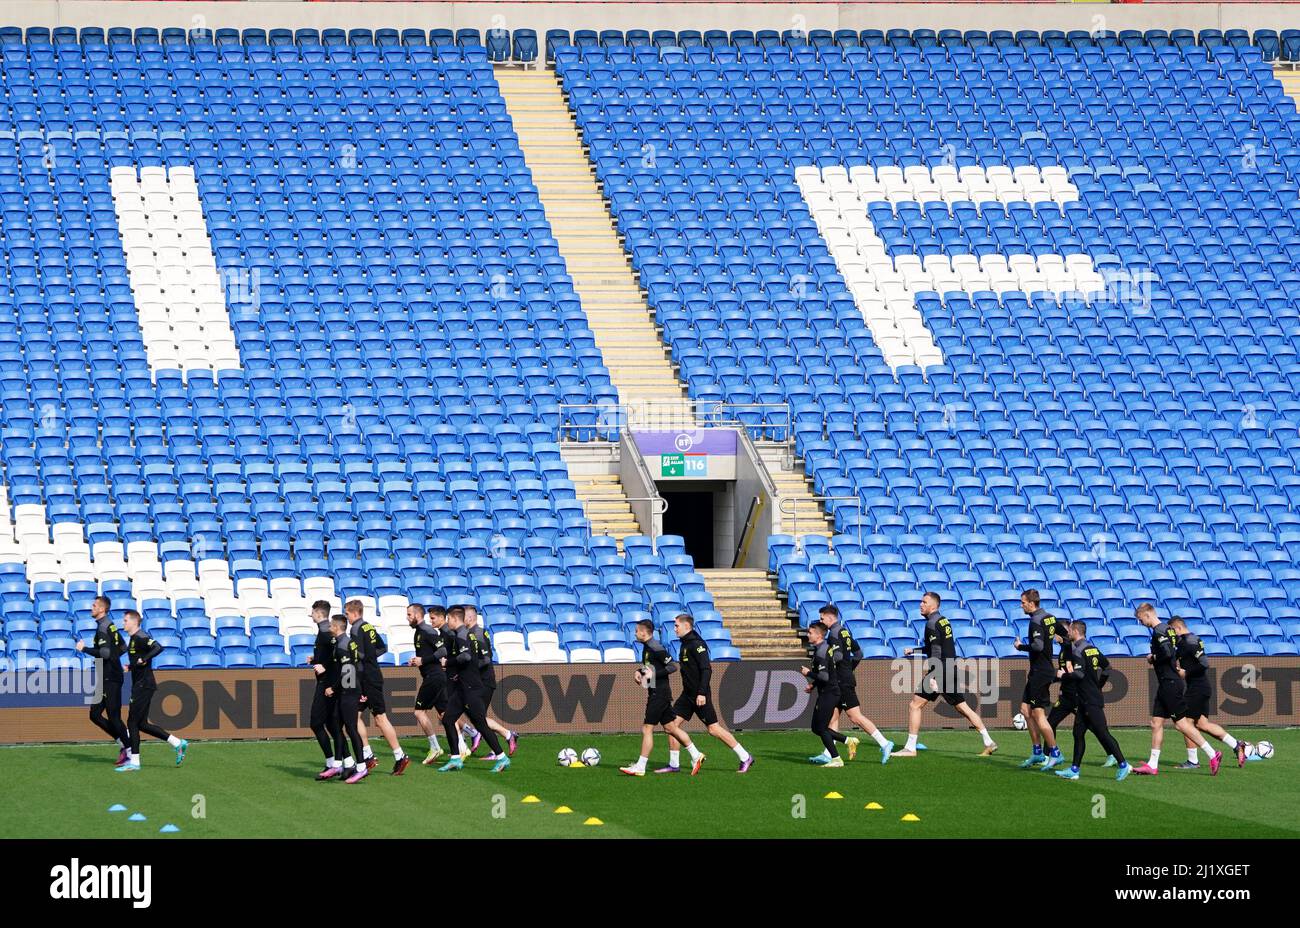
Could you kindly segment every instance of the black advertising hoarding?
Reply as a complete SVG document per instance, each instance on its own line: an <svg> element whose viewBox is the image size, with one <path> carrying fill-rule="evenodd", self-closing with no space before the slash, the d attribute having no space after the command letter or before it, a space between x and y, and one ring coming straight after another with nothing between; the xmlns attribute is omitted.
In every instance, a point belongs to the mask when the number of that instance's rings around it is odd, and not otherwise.
<svg viewBox="0 0 1300 928"><path fill-rule="evenodd" d="M314 683L308 670L249 670L158 671L159 688L150 716L162 727L190 739L258 739L305 736ZM500 665L493 711L505 724L524 733L573 732L612 733L639 731L645 695L632 678L634 664ZM803 690L798 660L714 663L714 695L723 722L737 730L804 728L809 722L813 700ZM1300 662L1292 657L1211 657L1215 717L1231 725L1286 726L1300 724ZM98 740L103 735L87 721L87 696L24 695L12 672L0 675L0 743ZM858 694L865 712L882 728L905 729L907 704L916 684L917 663L904 660L868 660L858 667ZM1024 659L962 661L963 690L981 694L978 709L991 728L1008 728L1018 708L1027 669ZM1149 718L1154 677L1144 659L1113 659L1106 714L1114 726L1146 725ZM402 734L418 733L411 708L419 681L415 669L388 667L385 677L390 717ZM925 727L965 727L964 721L940 699L926 720Z"/></svg>

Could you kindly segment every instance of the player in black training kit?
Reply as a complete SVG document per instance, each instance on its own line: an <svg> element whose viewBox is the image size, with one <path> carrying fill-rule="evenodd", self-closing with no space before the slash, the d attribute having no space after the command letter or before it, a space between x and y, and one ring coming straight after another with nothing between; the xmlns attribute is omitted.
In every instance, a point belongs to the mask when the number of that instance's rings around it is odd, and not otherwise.
<svg viewBox="0 0 1300 928"><path fill-rule="evenodd" d="M740 760L739 773L747 772L754 759L719 720L711 695L711 660L707 643L695 630L694 617L684 613L675 617L674 628L679 640L679 666L683 690L672 708L684 733L686 724L693 716L699 718L709 733L734 751ZM669 766L657 769L654 773L675 773L680 771L678 739L670 734ZM692 772L697 773L704 759L689 742L683 745L692 756Z"/></svg>
<svg viewBox="0 0 1300 928"><path fill-rule="evenodd" d="M1125 779L1132 770L1115 739L1109 730L1104 711L1104 698L1102 692L1109 674L1109 663L1099 649L1086 639L1086 622L1076 621L1069 624L1070 649L1063 668L1058 671L1063 682L1068 677L1074 680L1077 703L1073 732L1073 753L1072 766L1066 770L1056 771L1057 776L1078 781L1080 767L1085 752L1087 731L1092 731L1107 753L1118 761L1117 782Z"/></svg>
<svg viewBox="0 0 1300 928"><path fill-rule="evenodd" d="M316 737L325 757L325 768L316 776L316 780L328 780L342 773L342 757L345 752L344 735L339 715L337 696L326 696L329 679L328 667L333 662L334 638L330 620L330 603L319 599L312 605L312 616L318 628L312 654L308 661L315 675L315 688L309 716L309 727Z"/></svg>
<svg viewBox="0 0 1300 928"><path fill-rule="evenodd" d="M827 628L821 621L810 623L808 630L811 664L800 668L801 673L807 678L806 692L817 692L810 730L821 739L828 760L821 760L821 754L810 759L826 767L844 767L844 762L838 751L837 742L844 743L847 737L831 727L830 723L840 704L839 672L837 668L837 650L834 643L826 639Z"/></svg>
<svg viewBox="0 0 1300 928"><path fill-rule="evenodd" d="M493 773L502 772L510 766L510 757L504 753L496 734L487 724L485 717L484 692L479 669L481 655L464 624L464 609L459 605L447 610L448 645L449 649L445 662L448 685L447 705L442 717L449 745L460 737L458 724L462 716L468 716L471 722L483 736L497 759L492 769ZM458 754L453 754L445 765L439 768L440 773L463 769L463 758Z"/></svg>
<svg viewBox="0 0 1300 928"><path fill-rule="evenodd" d="M1152 743L1150 759L1136 768L1134 772L1143 775L1157 775L1165 719L1170 719L1190 743L1195 743L1210 759L1211 775L1217 775L1222 759L1221 752L1214 751L1198 731L1187 713L1184 683L1178 672L1176 635L1168 625L1158 619L1155 608L1151 603L1143 603L1134 611L1138 621L1151 631L1151 652L1147 659L1153 667L1157 678L1157 690L1153 706L1151 723Z"/></svg>
<svg viewBox="0 0 1300 928"><path fill-rule="evenodd" d="M151 662L164 650L163 646L142 631L140 614L132 609L124 612L124 628L128 635L127 648L128 665L132 680L132 685L128 718L128 729L130 744L130 756L127 762L114 768L119 772L140 771L140 736L142 732L160 740L166 740L174 749L176 767L184 762L189 742L181 739L150 723L147 717L157 686Z"/></svg>
<svg viewBox="0 0 1300 928"><path fill-rule="evenodd" d="M1021 709L1031 736L1032 748L1031 756L1019 765L1023 769L1041 765L1044 770L1050 769L1061 763L1062 757L1055 738L1054 730L1047 721L1048 709L1052 702L1050 688L1056 677L1057 669L1053 662L1052 651L1057 619L1040 606L1040 593L1035 589L1027 589L1021 594L1020 603L1022 610L1029 617L1028 642L1015 639L1015 649L1029 653L1029 671L1022 699Z"/></svg>
<svg viewBox="0 0 1300 928"><path fill-rule="evenodd" d="M655 635L655 624L648 619L637 622L634 636L642 646L642 662L634 675L637 683L647 689L647 704L643 719L641 753L636 763L619 768L622 773L634 776L644 776L653 745L654 728L658 725L670 736L670 751L673 739L688 748L693 761L692 774L697 773L703 758L681 727L674 708L669 676L679 670L679 665Z"/></svg>
<svg viewBox="0 0 1300 928"><path fill-rule="evenodd" d="M369 710L378 728L394 755L394 764L391 775L401 776L411 761L402 749L394 728L388 718L381 670L378 659L388 652L386 643L375 626L363 618L364 606L360 600L353 599L346 603L344 609L350 628L350 635L357 644L361 658L361 712ZM373 769L378 763L369 746L366 726L359 719L358 726L366 751L365 764Z"/></svg>
<svg viewBox="0 0 1300 928"><path fill-rule="evenodd" d="M479 657L479 668L484 690L484 716L490 729L496 733L500 739L505 739L508 755L513 756L517 747L518 738L517 733L507 728L491 716L491 706L497 686L495 671L495 663L490 634L479 622L479 615L475 606L466 603L463 607L465 618L465 627L474 644ZM490 753L485 759L496 761L498 757Z"/></svg>
<svg viewBox="0 0 1300 928"><path fill-rule="evenodd" d="M837 720L841 717L846 718L870 735L881 749L881 764L887 763L895 745L884 737L876 726L862 711L856 688L856 668L862 659L861 647L841 620L838 608L831 604L825 604L819 611L819 619L827 629L826 636L836 649L837 665L839 672L840 703L830 726L838 731ZM849 736L846 740L850 760L854 759L859 739ZM831 760L831 754L824 752L808 759L816 764Z"/></svg>
<svg viewBox="0 0 1300 928"><path fill-rule="evenodd" d="M940 596L931 590L923 595L920 606L920 612L925 621L921 651L926 660L920 685L909 705L909 736L904 749L893 753L894 757L916 757L922 709L942 696L946 702L960 712L980 734L984 744L981 756L994 755L998 746L991 738L980 718L967 702L957 682L956 651L955 639L949 621L939 612ZM903 656L911 656L916 649L906 648Z"/></svg>
<svg viewBox="0 0 1300 928"><path fill-rule="evenodd" d="M126 650L126 643L110 616L111 603L108 597L100 595L92 601L90 613L97 623L94 637L88 649L84 641L78 641L76 647L78 651L89 654L101 662L99 671L102 696L89 710L89 720L120 745L117 765L126 764L130 758L130 742L128 730L121 717L121 699L124 680L121 658Z"/></svg>
<svg viewBox="0 0 1300 928"><path fill-rule="evenodd" d="M438 605L424 606L412 603L407 609L407 620L414 633L414 653L408 663L420 670L421 682L415 701L415 715L418 725L428 740L429 752L421 764L430 766L443 754L430 712L436 712L440 723L447 703L447 679L443 664L449 652L448 635L445 630L445 607Z"/></svg>
<svg viewBox="0 0 1300 928"><path fill-rule="evenodd" d="M352 746L352 755L345 755L346 745L339 748L336 758L343 768L344 782L355 785L369 775L369 768L364 759L366 745L360 730L360 710L362 695L363 658L359 645L351 635L352 628L345 614L333 614L330 624L334 644L331 664L327 667L325 695L336 700L339 722Z"/></svg>
<svg viewBox="0 0 1300 928"><path fill-rule="evenodd" d="M1054 625L1054 636L1056 640L1058 658L1056 675L1060 683L1059 694L1047 716L1047 724L1052 730L1058 744L1060 724L1068 717L1075 714L1078 708L1078 687L1076 678L1069 673L1068 666L1072 659L1072 644L1069 633L1071 622L1058 620ZM1119 763L1115 757L1109 755L1103 766L1109 767Z"/></svg>
<svg viewBox="0 0 1300 928"><path fill-rule="evenodd" d="M1198 636L1191 632L1186 623L1181 617L1175 616L1171 619L1170 626L1176 636L1177 645L1178 671L1185 684L1185 698L1188 718L1192 719L1197 729L1223 742L1235 753L1239 767L1243 767L1246 760L1246 742L1236 738L1220 726L1209 719L1213 699L1213 695L1208 676L1208 663L1205 658L1204 648ZM1197 749L1194 743L1187 739L1188 759L1179 769L1195 769L1199 767Z"/></svg>

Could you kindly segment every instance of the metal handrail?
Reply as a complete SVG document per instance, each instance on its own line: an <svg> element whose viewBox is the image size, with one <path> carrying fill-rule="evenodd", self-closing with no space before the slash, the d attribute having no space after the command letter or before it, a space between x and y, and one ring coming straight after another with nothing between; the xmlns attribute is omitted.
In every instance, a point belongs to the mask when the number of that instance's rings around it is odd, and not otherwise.
<svg viewBox="0 0 1300 928"><path fill-rule="evenodd" d="M863 506L861 498L857 496L834 496L814 495L810 498L822 505L824 511L826 502L852 502L857 506L859 518L857 523L858 527L859 545L862 541L862 514ZM783 516L793 516L795 529L792 534L795 538L796 548L801 549L802 545L798 531L798 525L799 515L791 509L787 507L787 503L795 503L799 501L796 497L786 497L779 503L779 510Z"/></svg>
<svg viewBox="0 0 1300 928"><path fill-rule="evenodd" d="M657 505L656 509L652 512L652 516L661 516L665 514L668 508L667 500L659 494L653 496L639 497L623 497L630 503L650 502ZM655 522L652 517L650 524L649 533L652 544L652 551L657 555L657 539L658 535L655 531Z"/></svg>
<svg viewBox="0 0 1300 928"><path fill-rule="evenodd" d="M558 405L559 419L557 430L562 441L569 432L582 429L592 429L616 434L633 422L632 412L648 412L649 426L654 427L654 410L662 410L662 430L690 427L733 427L745 430L757 429L763 432L779 428L784 429L789 441L793 421L789 403L755 403L745 404L714 401L684 400L680 402L612 403L567 403ZM740 417L741 412L770 410L783 414L756 424L744 423ZM572 422L572 415L580 411L595 413L597 421L593 423Z"/></svg>
<svg viewBox="0 0 1300 928"><path fill-rule="evenodd" d="M752 499L742 531L740 540L733 555L732 569L736 569L747 555L754 529L757 523L757 516L763 505L763 496L755 494Z"/></svg>

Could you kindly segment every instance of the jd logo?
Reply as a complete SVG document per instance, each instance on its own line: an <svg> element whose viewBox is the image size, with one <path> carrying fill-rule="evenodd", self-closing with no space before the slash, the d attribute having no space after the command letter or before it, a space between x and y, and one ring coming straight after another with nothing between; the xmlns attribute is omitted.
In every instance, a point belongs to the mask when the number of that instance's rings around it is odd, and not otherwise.
<svg viewBox="0 0 1300 928"><path fill-rule="evenodd" d="M802 675L794 668L751 670L742 663L729 667L720 689L720 699L725 713L730 707L735 706L730 716L733 726L753 728L782 728L795 726L806 713L811 703L811 698L804 690L806 682Z"/></svg>

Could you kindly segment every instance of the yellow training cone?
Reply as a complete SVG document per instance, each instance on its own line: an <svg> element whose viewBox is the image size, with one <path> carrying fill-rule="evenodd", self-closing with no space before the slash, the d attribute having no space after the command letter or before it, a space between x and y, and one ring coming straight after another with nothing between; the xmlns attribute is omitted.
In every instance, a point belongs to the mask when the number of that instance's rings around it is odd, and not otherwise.
<svg viewBox="0 0 1300 928"><path fill-rule="evenodd" d="M883 806L877 802L873 801L865 805L863 809L876 811L883 810Z"/></svg>
<svg viewBox="0 0 1300 928"><path fill-rule="evenodd" d="M531 794L524 797L520 802L530 804L536 803L540 803L542 801L537 797Z"/></svg>
<svg viewBox="0 0 1300 928"><path fill-rule="evenodd" d="M573 811L570 807L562 805L554 810L554 814L572 814Z"/></svg>
<svg viewBox="0 0 1300 928"><path fill-rule="evenodd" d="M590 817L584 821L584 825L591 826L598 826L603 825L603 821L598 818L594 817Z"/></svg>
<svg viewBox="0 0 1300 928"><path fill-rule="evenodd" d="M902 817L901 821L906 822L919 822L920 818L913 813L907 813Z"/></svg>
<svg viewBox="0 0 1300 928"><path fill-rule="evenodd" d="M844 798L839 792L835 791L831 791L825 795L825 799L834 800L838 800Z"/></svg>

